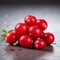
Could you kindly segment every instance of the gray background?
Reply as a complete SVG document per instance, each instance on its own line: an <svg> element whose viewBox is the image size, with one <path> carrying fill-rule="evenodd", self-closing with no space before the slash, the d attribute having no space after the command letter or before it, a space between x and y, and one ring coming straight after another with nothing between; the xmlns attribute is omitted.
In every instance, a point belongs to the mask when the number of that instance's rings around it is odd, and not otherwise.
<svg viewBox="0 0 60 60"><path fill-rule="evenodd" d="M37 17L37 18L41 18L45 19L48 23L48 27L46 31L44 32L48 31L46 32L52 32L55 36L55 42L51 45L53 46L47 46L49 47L44 50L39 50L31 49L27 49L14 46L16 47L8 45L6 45L4 41L5 40L2 40L1 36L0 39L0 60L21 60L19 59L24 60L28 60L26 59L31 60L60 60L60 5L56 4L23 4L19 5L0 5L0 36L2 32L2 29L7 29L5 30L14 29L15 25L20 22L23 22L24 21L24 17L29 14L31 14Z"/></svg>
<svg viewBox="0 0 60 60"><path fill-rule="evenodd" d="M10 6L7 5L3 6L5 5L0 6L0 29L1 27L0 32L1 34L1 30L4 29L9 30L10 29L14 29L14 27L17 23L22 22L24 21L24 17L29 14L36 16L37 18L41 18L45 19L48 23L48 27L46 31L48 31L46 32L50 31L54 33L55 32L59 32L60 28L59 29L60 23L60 5L52 5L44 4L46 5L40 4L42 5L35 4L29 5L31 4L27 5L28 4L24 5L10 5L12 6L8 5Z"/></svg>

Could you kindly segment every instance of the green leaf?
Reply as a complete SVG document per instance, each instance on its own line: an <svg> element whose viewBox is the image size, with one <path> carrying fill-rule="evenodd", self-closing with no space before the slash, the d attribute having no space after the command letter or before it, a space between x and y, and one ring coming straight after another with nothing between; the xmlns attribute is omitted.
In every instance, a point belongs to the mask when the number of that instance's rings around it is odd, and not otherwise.
<svg viewBox="0 0 60 60"><path fill-rule="evenodd" d="M8 33L14 31L13 29L11 30L9 30Z"/></svg>
<svg viewBox="0 0 60 60"><path fill-rule="evenodd" d="M3 28L2 32L6 33L8 32L4 29Z"/></svg>
<svg viewBox="0 0 60 60"><path fill-rule="evenodd" d="M4 28L2 31L4 33L0 36L3 37L5 39L7 33L14 31L13 29L12 29L8 31L7 32Z"/></svg>
<svg viewBox="0 0 60 60"><path fill-rule="evenodd" d="M5 33L1 35L4 39L6 37L6 33Z"/></svg>

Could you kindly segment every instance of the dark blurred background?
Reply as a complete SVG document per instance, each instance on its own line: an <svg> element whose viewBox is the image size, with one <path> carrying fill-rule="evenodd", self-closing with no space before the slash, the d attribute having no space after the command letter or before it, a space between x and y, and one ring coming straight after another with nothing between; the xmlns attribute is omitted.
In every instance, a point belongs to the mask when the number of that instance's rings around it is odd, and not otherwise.
<svg viewBox="0 0 60 60"><path fill-rule="evenodd" d="M30 4L34 3L32 4L39 4L37 3L41 4L43 3L46 4L44 3L50 4L48 3L53 4L59 4L60 2L60 0L0 0L0 4L26 4L24 3L29 4L30 2Z"/></svg>

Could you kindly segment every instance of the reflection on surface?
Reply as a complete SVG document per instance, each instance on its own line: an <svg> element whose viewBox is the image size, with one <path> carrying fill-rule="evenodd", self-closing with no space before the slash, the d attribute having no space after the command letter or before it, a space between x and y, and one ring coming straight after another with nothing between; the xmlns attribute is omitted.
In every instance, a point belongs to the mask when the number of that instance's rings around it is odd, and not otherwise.
<svg viewBox="0 0 60 60"><path fill-rule="evenodd" d="M52 45L47 45L47 47L43 50L49 52L54 52L54 49Z"/></svg>
<svg viewBox="0 0 60 60"><path fill-rule="evenodd" d="M43 50L30 49L18 47L16 46L12 46L8 45L4 50L6 51L7 55L11 56L9 58L12 56L14 60L28 60L26 59L30 60L34 60L38 58L39 56L40 59L46 55L48 56L49 55L52 53L53 53L53 47L49 45L50 46L48 46Z"/></svg>

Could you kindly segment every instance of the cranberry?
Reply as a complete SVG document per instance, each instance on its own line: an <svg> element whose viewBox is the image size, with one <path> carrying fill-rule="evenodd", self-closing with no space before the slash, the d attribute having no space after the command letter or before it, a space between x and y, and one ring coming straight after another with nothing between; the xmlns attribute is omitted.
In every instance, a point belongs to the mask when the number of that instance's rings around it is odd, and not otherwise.
<svg viewBox="0 0 60 60"><path fill-rule="evenodd" d="M15 27L15 31L18 37L18 38L22 35L26 34L27 32L27 26L23 23L18 23Z"/></svg>
<svg viewBox="0 0 60 60"><path fill-rule="evenodd" d="M32 38L28 35L22 35L19 39L19 44L23 47L30 47L31 46L33 42Z"/></svg>
<svg viewBox="0 0 60 60"><path fill-rule="evenodd" d="M52 44L54 41L54 35L53 34L48 32L49 33L45 33L44 36L44 40L45 40L47 44Z"/></svg>
<svg viewBox="0 0 60 60"><path fill-rule="evenodd" d="M43 31L36 26L31 26L29 29L29 35L34 38L41 37L43 36Z"/></svg>
<svg viewBox="0 0 60 60"><path fill-rule="evenodd" d="M46 43L43 39L37 38L34 43L35 48L40 49L44 49L46 47Z"/></svg>
<svg viewBox="0 0 60 60"><path fill-rule="evenodd" d="M29 26L36 25L36 21L37 21L35 16L29 15L28 15L24 18L25 24Z"/></svg>
<svg viewBox="0 0 60 60"><path fill-rule="evenodd" d="M47 23L44 19L38 19L37 21L37 25L43 30L47 29L48 24Z"/></svg>
<svg viewBox="0 0 60 60"><path fill-rule="evenodd" d="M15 32L9 32L8 34L7 32L6 38L5 38L7 43L12 44L16 42L17 40Z"/></svg>

